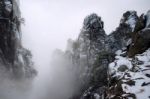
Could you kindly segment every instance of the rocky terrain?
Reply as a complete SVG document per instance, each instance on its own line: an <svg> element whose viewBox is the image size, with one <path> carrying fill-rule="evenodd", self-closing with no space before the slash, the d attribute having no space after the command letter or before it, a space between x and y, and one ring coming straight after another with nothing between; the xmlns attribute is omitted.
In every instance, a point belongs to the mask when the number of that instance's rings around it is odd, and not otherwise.
<svg viewBox="0 0 150 99"><path fill-rule="evenodd" d="M75 92L70 99L149 99L150 97L149 91L150 81L150 67L149 69L150 61L150 48L150 10L145 14L138 16L136 11L128 11L123 14L118 27L114 31L108 35L105 32L104 27L104 23L101 18L101 17L94 13L89 15L84 19L83 26L80 33L78 39L74 40L69 39L66 51L60 54L69 57L66 62L72 65L71 70L74 71L76 78L76 84L73 85L77 88Z"/></svg>

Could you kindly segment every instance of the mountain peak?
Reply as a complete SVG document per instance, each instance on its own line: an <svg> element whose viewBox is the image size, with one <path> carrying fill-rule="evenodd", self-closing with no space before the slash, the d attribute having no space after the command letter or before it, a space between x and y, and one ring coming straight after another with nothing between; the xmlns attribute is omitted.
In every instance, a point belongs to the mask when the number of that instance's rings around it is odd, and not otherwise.
<svg viewBox="0 0 150 99"><path fill-rule="evenodd" d="M124 13L122 18L120 22L120 24L124 24L130 26L130 27L132 30L133 31L134 31L136 24L138 20L137 12L135 11L128 11Z"/></svg>
<svg viewBox="0 0 150 99"><path fill-rule="evenodd" d="M83 26L83 28L86 30L94 30L99 31L97 30L103 29L103 20L102 22L101 17L94 13L93 13L89 15L84 19Z"/></svg>

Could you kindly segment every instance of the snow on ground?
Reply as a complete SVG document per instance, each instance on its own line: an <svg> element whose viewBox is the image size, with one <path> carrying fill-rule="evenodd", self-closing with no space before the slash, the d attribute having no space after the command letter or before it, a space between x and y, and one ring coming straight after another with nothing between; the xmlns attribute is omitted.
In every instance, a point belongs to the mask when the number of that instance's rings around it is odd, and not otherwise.
<svg viewBox="0 0 150 99"><path fill-rule="evenodd" d="M125 93L122 95L125 96L130 93L135 95L137 99L150 99L150 49L149 49L142 54L139 54L137 55L133 58L124 57L120 56L121 52L119 51L115 54L117 54L115 61L109 64L109 71L112 76L113 77L117 77L117 78L122 80L122 88ZM120 69L121 68L123 69Z"/></svg>

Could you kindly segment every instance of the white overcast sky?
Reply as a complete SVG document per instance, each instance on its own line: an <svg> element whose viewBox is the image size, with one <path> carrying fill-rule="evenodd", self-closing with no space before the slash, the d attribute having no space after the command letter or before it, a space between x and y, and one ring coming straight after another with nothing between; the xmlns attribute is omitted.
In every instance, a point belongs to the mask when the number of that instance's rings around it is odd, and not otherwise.
<svg viewBox="0 0 150 99"><path fill-rule="evenodd" d="M48 66L48 64L50 60L50 55L52 51L56 48L63 49L63 51L66 47L66 43L68 38L76 39L78 36L82 27L83 19L88 15L93 12L99 14L97 15L101 16L103 21L104 21L104 25L106 33L108 34L118 26L121 17L124 12L128 10L135 10L139 13L137 14L146 13L149 8L150 10L150 0L20 0L20 4L22 15L25 19L25 27L24 25L22 29L23 35L23 43L25 47L30 49L32 52L34 57L34 61L35 61L37 65L43 65Z"/></svg>
<svg viewBox="0 0 150 99"><path fill-rule="evenodd" d="M104 25L106 33L108 34L118 26L121 17L124 12L128 10L135 10L139 13L137 14L146 13L149 8L150 10L150 0L20 0L21 6L22 15L25 19L26 20L25 24L27 24L23 28L23 37L26 41L26 43L34 44L42 44L40 45L46 44L47 47L50 46L57 48L65 49L66 45L66 42L68 38L73 38L73 39L77 38L78 35L82 26L83 21L84 17L94 12L101 16L104 22Z"/></svg>

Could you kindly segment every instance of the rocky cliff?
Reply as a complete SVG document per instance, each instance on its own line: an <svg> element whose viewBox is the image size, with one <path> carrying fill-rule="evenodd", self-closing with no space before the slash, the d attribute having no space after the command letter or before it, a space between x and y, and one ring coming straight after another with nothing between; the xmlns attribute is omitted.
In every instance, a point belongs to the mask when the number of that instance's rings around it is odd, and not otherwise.
<svg viewBox="0 0 150 99"><path fill-rule="evenodd" d="M139 94L146 97L142 99L149 99L150 95L148 91L150 81L149 74L149 62L150 34L150 10L145 14L138 16L136 11L128 11L123 14L118 27L114 31L108 35L105 32L104 27L104 23L101 18L101 17L94 13L87 16L84 20L82 29L77 40L68 40L68 45L65 53L63 53L69 57L69 63L71 63L74 71L76 75L77 81L76 81L78 89L71 99L127 99L132 97L134 99L141 99ZM132 90L133 87L133 92Z"/></svg>
<svg viewBox="0 0 150 99"><path fill-rule="evenodd" d="M33 67L33 63L31 59L32 57L31 52L23 47L21 41L21 29L20 27L22 22L24 22L23 18L21 18L21 14L19 9L18 2L15 0L1 0L0 3L0 67L1 72L5 71L6 72L15 78L26 78L31 77L31 78L36 75L36 72L34 68Z"/></svg>

